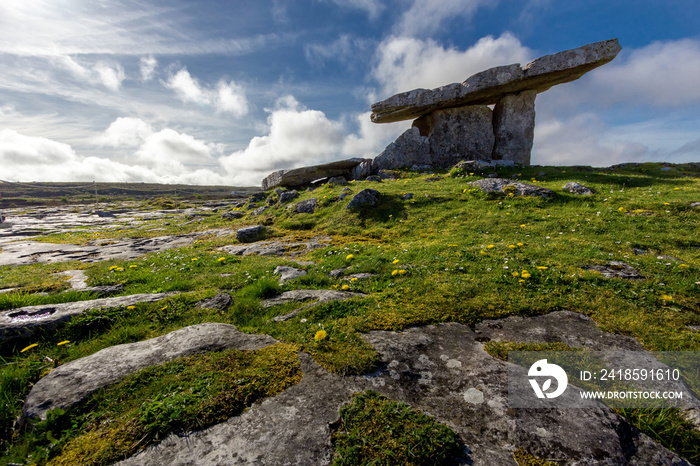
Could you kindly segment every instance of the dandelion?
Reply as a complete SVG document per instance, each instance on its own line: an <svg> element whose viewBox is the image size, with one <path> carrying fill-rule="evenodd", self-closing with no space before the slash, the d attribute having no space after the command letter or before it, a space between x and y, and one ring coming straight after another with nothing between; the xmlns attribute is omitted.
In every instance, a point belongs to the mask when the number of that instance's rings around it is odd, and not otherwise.
<svg viewBox="0 0 700 466"><path fill-rule="evenodd" d="M530 278L531 276L531 275L527 270L523 270L521 273L521 277L525 279Z"/></svg>
<svg viewBox="0 0 700 466"><path fill-rule="evenodd" d="M465 189L467 188L463 189L462 193L463 191L463 193L467 193L467 189Z"/></svg>
<svg viewBox="0 0 700 466"><path fill-rule="evenodd" d="M398 264L400 262L399 259L395 259L392 263L393 264Z"/></svg>
<svg viewBox="0 0 700 466"><path fill-rule="evenodd" d="M350 286L348 285L344 285L340 288L345 291L350 289Z"/></svg>
<svg viewBox="0 0 700 466"><path fill-rule="evenodd" d="M526 224L521 224L520 226L521 228L525 228L526 226Z"/></svg>
<svg viewBox="0 0 700 466"><path fill-rule="evenodd" d="M524 243L517 243L517 246L522 247L520 246L524 246Z"/></svg>
<svg viewBox="0 0 700 466"><path fill-rule="evenodd" d="M348 260L352 260L354 258L353 254L348 254L345 259Z"/></svg>
<svg viewBox="0 0 700 466"><path fill-rule="evenodd" d="M518 282L518 283L522 283L521 284L525 282L525 280L524 279L520 279Z"/></svg>
<svg viewBox="0 0 700 466"><path fill-rule="evenodd" d="M58 343L57 342L57 346L61 346L66 344L70 342L69 340L64 340L66 341L62 341Z"/></svg>
<svg viewBox="0 0 700 466"><path fill-rule="evenodd" d="M538 266L537 269L540 270L546 270L549 268L545 266Z"/></svg>
<svg viewBox="0 0 700 466"><path fill-rule="evenodd" d="M124 268L123 267L119 267L115 270L119 272L125 271L124 270Z"/></svg>
<svg viewBox="0 0 700 466"><path fill-rule="evenodd" d="M319 342L327 338L327 332L324 330L318 330L314 336L314 340L317 342Z"/></svg>
<svg viewBox="0 0 700 466"><path fill-rule="evenodd" d="M492 249L496 247L492 244L491 244L487 246L487 249Z"/></svg>
<svg viewBox="0 0 700 466"><path fill-rule="evenodd" d="M664 202L663 205L670 205L670 203L668 202Z"/></svg>
<svg viewBox="0 0 700 466"><path fill-rule="evenodd" d="M480 250L480 254L483 255L487 255L487 252L483 250Z"/></svg>
<svg viewBox="0 0 700 466"><path fill-rule="evenodd" d="M357 277L353 277L352 279L351 277L351 282L355 282L359 280L358 279Z"/></svg>
<svg viewBox="0 0 700 466"><path fill-rule="evenodd" d="M112 266L108 269L111 271L113 271L119 268L118 266Z"/></svg>
<svg viewBox="0 0 700 466"><path fill-rule="evenodd" d="M221 257L216 260L219 262L223 262L227 259L225 257Z"/></svg>
<svg viewBox="0 0 700 466"><path fill-rule="evenodd" d="M674 190L678 190L682 189L677 187L675 188L674 189Z"/></svg>
<svg viewBox="0 0 700 466"><path fill-rule="evenodd" d="M628 211L623 207L620 207L618 210L618 211L623 213Z"/></svg>
<svg viewBox="0 0 700 466"><path fill-rule="evenodd" d="M514 277L518 277L520 276L519 272L512 272L512 276Z"/></svg>
<svg viewBox="0 0 700 466"><path fill-rule="evenodd" d="M400 272L396 269L392 271L391 274L393 276L397 275Z"/></svg>
<svg viewBox="0 0 700 466"><path fill-rule="evenodd" d="M132 269L139 267L136 265L130 265L129 268Z"/></svg>
<svg viewBox="0 0 700 466"><path fill-rule="evenodd" d="M398 274L403 275L404 275L408 272L404 269L400 269L399 271L398 269Z"/></svg>
<svg viewBox="0 0 700 466"><path fill-rule="evenodd" d="M338 284L333 285L330 287L333 289L335 289L339 288L340 285Z"/></svg>
<svg viewBox="0 0 700 466"><path fill-rule="evenodd" d="M679 267L682 268L687 268L691 267L687 264L683 263L684 264L680 264Z"/></svg>
<svg viewBox="0 0 700 466"><path fill-rule="evenodd" d="M512 249L516 248L516 245L510 244L512 245L507 246Z"/></svg>
<svg viewBox="0 0 700 466"><path fill-rule="evenodd" d="M389 218L393 218L393 214L391 214L390 213Z"/></svg>
<svg viewBox="0 0 700 466"><path fill-rule="evenodd" d="M662 295L661 298L662 300L667 301L673 301L673 297L669 295Z"/></svg>
<svg viewBox="0 0 700 466"><path fill-rule="evenodd" d="M132 305L129 306L128 305L126 309L129 310L134 310L136 307Z"/></svg>
<svg viewBox="0 0 700 466"><path fill-rule="evenodd" d="M198 258L193 258L192 257L191 262L195 262L198 261Z"/></svg>
<svg viewBox="0 0 700 466"><path fill-rule="evenodd" d="M23 353L35 347L39 346L39 344L37 342L26 347L19 352L22 353Z"/></svg>
<svg viewBox="0 0 700 466"><path fill-rule="evenodd" d="M167 309L168 307L167 305L163 307L159 310L163 311Z"/></svg>

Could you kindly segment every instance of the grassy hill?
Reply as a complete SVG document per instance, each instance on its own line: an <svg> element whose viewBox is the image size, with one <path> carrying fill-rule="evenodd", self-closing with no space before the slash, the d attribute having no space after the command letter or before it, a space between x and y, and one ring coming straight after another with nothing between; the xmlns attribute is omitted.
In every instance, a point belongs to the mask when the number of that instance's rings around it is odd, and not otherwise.
<svg viewBox="0 0 700 466"><path fill-rule="evenodd" d="M86 445L108 451L102 460L130 454L129 443L140 438L162 438L162 432L194 427L187 419L197 412L185 410L176 421L145 420L138 401L109 402L109 413L96 400L70 414L61 413L33 433L12 437L12 422L32 384L51 367L93 353L105 347L152 338L188 325L204 322L229 322L245 332L268 334L286 344L277 352L306 351L325 369L340 374L362 374L374 370L379 356L360 336L372 329L393 330L446 321L471 325L484 320L516 315L532 316L565 309L589 315L605 332L633 336L649 351L700 351L700 332L691 328L700 324L700 208L690 204L700 202L700 165L639 164L610 168L564 167L498 168L498 175L549 188L558 193L552 200L483 193L469 184L487 173L448 172L435 175L400 172L401 179L377 182L357 181L347 186L354 194L367 187L381 192L380 204L354 212L345 209L352 195L338 202L343 186L324 186L303 193L296 201L318 198L315 214L296 213L285 205L274 204L260 216L228 221L219 215L202 218L201 224L178 225L177 232L227 227L235 229L254 224L267 224L268 239L304 240L323 235L333 238L329 246L299 257L313 264L301 266L283 257L231 256L218 248L236 242L235 236L206 238L190 246L128 261L110 261L92 264L67 263L0 268L0 284L21 290L0 296L0 309L61 300L65 282L49 273L78 268L86 270L90 285L124 284L124 294L160 291L183 292L166 302L136 305L134 309L92 312L60 330L2 345L1 432L8 458L48 458L61 453L75 459ZM664 413L626 412L638 427L700 465L700 436L675 415ZM351 290L363 293L363 297L320 305L283 323L272 320L304 303L262 308L261 300L282 291L302 288ZM624 262L646 277L642 280L608 279L584 266L606 265L613 261ZM220 292L232 294L235 303L227 313L193 307L196 302ZM294 369L287 380L272 380L256 373L260 396L270 396L294 381ZM278 264L306 269L306 275L280 286L271 273ZM150 386L157 392L169 388L168 368L149 372ZM576 196L560 189L570 180L596 189L593 196ZM99 232L101 240L111 235L138 236L150 225L124 226L121 232ZM132 379L100 396L117 401L138 382ZM108 418L127 427L128 436L120 439L103 421ZM263 373L272 362L262 353L251 364ZM53 236L52 242L81 242L84 234ZM346 276L360 272L374 275L357 281ZM35 297L36 290L49 290L49 296ZM335 279L328 272L344 269Z"/></svg>

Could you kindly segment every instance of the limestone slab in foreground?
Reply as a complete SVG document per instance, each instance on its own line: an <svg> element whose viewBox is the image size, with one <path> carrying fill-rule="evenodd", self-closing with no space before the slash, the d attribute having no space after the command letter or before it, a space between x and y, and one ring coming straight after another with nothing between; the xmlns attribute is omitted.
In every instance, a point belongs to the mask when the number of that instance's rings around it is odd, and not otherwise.
<svg viewBox="0 0 700 466"><path fill-rule="evenodd" d="M85 399L99 389L115 383L138 370L194 354L234 348L242 350L256 350L277 343L272 337L265 335L251 335L240 332L232 325L217 323L205 323L184 328L156 338L135 343L119 345L104 349L92 355L67 363L53 370L34 385L25 402L21 416L22 424L28 419L35 418L45 419L47 411L56 408L66 409Z"/></svg>
<svg viewBox="0 0 700 466"><path fill-rule="evenodd" d="M511 453L518 448L563 465L689 465L689 463L630 426L627 421L605 406L572 410L548 409L509 409L507 398L508 363L491 357L477 339L489 335L493 338L519 339L519 327L525 328L524 340L539 342L560 341L600 349L636 347L630 338L602 333L589 318L574 313L564 311L534 318L518 318L487 322L479 326L478 335L467 326L453 323L407 329L402 332L369 331L365 339L381 353L381 365L378 371L367 376L345 377L328 373L315 364L308 355L300 354L304 376L301 382L278 395L255 404L242 414L210 428L184 435L171 435L159 444L148 448L120 464L127 465L328 465L332 460L331 423L338 419L340 406L350 402L352 393L372 389L431 415L457 432L468 449L467 463L477 466L514 465Z"/></svg>
<svg viewBox="0 0 700 466"><path fill-rule="evenodd" d="M376 123L385 123L417 118L440 109L473 105L483 105L496 104L503 96L529 90L542 92L558 84L574 81L589 71L613 60L621 49L616 38L541 57L524 66L517 64L496 67L473 75L461 83L455 83L431 90L417 89L399 94L372 105L372 121Z"/></svg>
<svg viewBox="0 0 700 466"><path fill-rule="evenodd" d="M176 293L166 293L140 294L118 297L106 298L66 303L29 306L1 312L0 317L0 341L21 337L27 337L33 334L38 328L50 329L68 321L77 315L92 309L111 308L134 305L140 303L158 301Z"/></svg>

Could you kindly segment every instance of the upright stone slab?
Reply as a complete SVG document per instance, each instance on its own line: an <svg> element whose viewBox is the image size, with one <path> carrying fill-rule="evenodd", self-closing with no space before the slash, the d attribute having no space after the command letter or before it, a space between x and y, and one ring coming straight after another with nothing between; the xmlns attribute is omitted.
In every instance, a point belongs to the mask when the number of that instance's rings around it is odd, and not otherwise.
<svg viewBox="0 0 700 466"><path fill-rule="evenodd" d="M395 140L387 146L383 152L376 157L372 163L373 172L384 169L396 169L404 166L419 165L430 165L430 148L428 136L422 136L420 130L417 126L412 126Z"/></svg>
<svg viewBox="0 0 700 466"><path fill-rule="evenodd" d="M430 165L436 168L448 169L463 160L490 160L494 146L494 136L492 124L492 111L486 106L469 106L458 108L439 110L431 114L428 118L431 122L429 138L430 154Z"/></svg>
<svg viewBox="0 0 700 466"><path fill-rule="evenodd" d="M493 131L495 139L493 150L492 159L505 161L523 165L530 165L531 151L533 145L535 121L535 99L538 91L530 90L514 94L509 94L500 99L493 110Z"/></svg>

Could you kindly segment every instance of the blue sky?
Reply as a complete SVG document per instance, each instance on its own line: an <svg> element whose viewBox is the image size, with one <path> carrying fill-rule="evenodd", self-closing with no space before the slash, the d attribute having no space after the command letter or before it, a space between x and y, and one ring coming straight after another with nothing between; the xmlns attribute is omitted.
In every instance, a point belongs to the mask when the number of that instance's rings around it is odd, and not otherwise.
<svg viewBox="0 0 700 466"><path fill-rule="evenodd" d="M377 125L369 121L370 104L418 87L432 88L462 80L492 66L527 62L540 56L616 37L623 48L616 60L572 83L561 85L538 95L533 164L608 166L615 163L639 161L700 162L700 28L700 3L694 0L638 1L604 0L262 0L258 1L128 0L1 0L0 5L0 179L14 181L108 181L240 185L257 185L271 171L354 157L374 157L411 124L407 122Z"/></svg>

